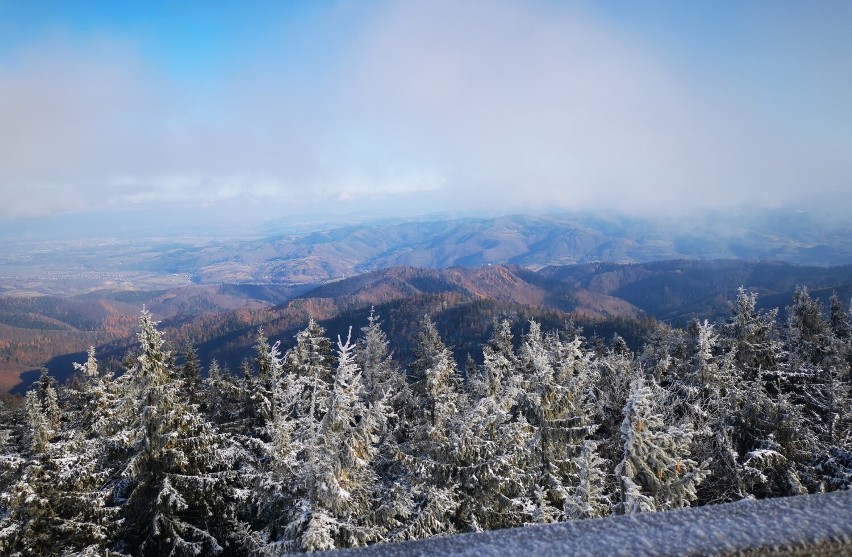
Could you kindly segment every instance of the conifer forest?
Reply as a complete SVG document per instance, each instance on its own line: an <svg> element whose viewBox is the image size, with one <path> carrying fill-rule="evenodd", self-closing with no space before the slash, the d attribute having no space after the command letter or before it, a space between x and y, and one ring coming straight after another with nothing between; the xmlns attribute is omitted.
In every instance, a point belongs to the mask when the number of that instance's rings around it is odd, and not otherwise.
<svg viewBox="0 0 852 557"><path fill-rule="evenodd" d="M786 309L757 310L757 295L741 288L728 318L719 322L693 321L681 329L658 323L634 351L621 339L584 338L576 326L546 331L536 320L526 323L523 335L513 335L510 320L496 321L480 361L457 362L427 315L421 321L413 358L401 362L391 353L380 314L352 326L349 336L332 338L312 319L294 338L275 343L258 330L254 357L239 370L200 360L192 349L174 351L148 311L141 311L137 346L120 369L103 369L94 347L68 383L60 386L45 372L21 402L6 398L0 411L0 555L180 555L269 556L426 538L451 534L664 510L734 501L848 489L852 480L852 415L850 401L852 338L849 308L835 295L828 308L800 287Z"/></svg>

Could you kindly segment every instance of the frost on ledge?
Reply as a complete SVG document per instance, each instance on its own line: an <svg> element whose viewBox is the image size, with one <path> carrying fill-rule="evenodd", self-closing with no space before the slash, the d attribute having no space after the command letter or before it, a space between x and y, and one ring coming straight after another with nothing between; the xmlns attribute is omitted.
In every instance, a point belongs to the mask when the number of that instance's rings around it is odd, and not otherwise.
<svg viewBox="0 0 852 557"><path fill-rule="evenodd" d="M447 555L478 556L525 555L547 556L596 555L623 556L747 555L827 556L852 555L852 490L828 493L762 500L751 500L664 512L621 516L459 535L397 544L376 545L366 548L341 550L324 553L333 557L356 556L389 557Z"/></svg>

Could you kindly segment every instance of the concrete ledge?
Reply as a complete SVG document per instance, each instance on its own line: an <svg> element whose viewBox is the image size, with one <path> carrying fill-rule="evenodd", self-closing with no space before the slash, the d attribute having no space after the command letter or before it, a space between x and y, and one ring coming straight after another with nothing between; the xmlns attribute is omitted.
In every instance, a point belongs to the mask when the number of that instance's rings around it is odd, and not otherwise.
<svg viewBox="0 0 852 557"><path fill-rule="evenodd" d="M365 548L342 550L324 553L335 556L407 557L444 555L480 556L530 555L539 556L668 556L727 555L852 556L852 491L837 492L757 501L745 501L675 511L608 518L459 535L397 544L380 544Z"/></svg>

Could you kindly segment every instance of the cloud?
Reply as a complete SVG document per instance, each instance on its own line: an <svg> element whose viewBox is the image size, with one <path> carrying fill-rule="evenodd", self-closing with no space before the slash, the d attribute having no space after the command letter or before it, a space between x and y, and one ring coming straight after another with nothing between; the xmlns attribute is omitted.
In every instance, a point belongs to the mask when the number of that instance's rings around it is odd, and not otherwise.
<svg viewBox="0 0 852 557"><path fill-rule="evenodd" d="M122 37L65 35L46 41L40 38L0 64L0 184L4 198L0 218L20 218L57 212L172 203L264 206L268 212L339 202L420 199L424 192L452 209L599 208L671 211L739 203L778 204L810 192L844 191L852 174L848 114L835 114L838 127L828 130L824 114L804 127L789 106L764 102L759 84L741 82L742 76L685 67L659 45L574 4L497 1L487 2L391 2L372 5L350 19L344 3L311 18L300 35L257 39L237 64L226 65L211 79L182 78L166 71L138 45ZM831 72L823 72L814 86L831 87ZM830 59L819 67L837 67Z"/></svg>
<svg viewBox="0 0 852 557"><path fill-rule="evenodd" d="M760 103L734 83L720 83L695 71L685 72L657 50L576 8L511 2L432 2L392 4L373 29L353 73L362 95L375 103L371 119L393 123L400 139L414 153L428 153L447 172L447 183L458 189L461 197L476 198L486 191L490 200L564 206L597 206L624 209L676 209L706 205L783 202L798 195L805 184L837 182L851 170L848 158L825 160L821 145L805 145L755 108ZM740 95L719 94L735 89Z"/></svg>

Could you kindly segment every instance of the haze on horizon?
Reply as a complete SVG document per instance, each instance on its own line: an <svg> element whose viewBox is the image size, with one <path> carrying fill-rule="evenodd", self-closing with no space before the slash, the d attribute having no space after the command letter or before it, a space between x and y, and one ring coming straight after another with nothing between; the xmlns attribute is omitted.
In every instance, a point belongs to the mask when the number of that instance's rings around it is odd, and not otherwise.
<svg viewBox="0 0 852 557"><path fill-rule="evenodd" d="M285 215L374 211L385 214L436 211L602 210L673 213L745 205L769 208L812 201L838 211L849 210L852 187L852 3L842 1L572 2L531 1L281 2L114 2L3 0L0 11L0 225L69 213L100 214L130 210L203 219L251 220Z"/></svg>

